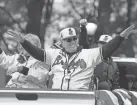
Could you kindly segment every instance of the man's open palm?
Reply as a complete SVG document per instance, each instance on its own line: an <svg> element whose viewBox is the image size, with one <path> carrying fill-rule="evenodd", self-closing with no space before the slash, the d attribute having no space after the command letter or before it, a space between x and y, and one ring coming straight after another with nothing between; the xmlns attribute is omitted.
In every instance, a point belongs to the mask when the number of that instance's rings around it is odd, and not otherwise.
<svg viewBox="0 0 137 105"><path fill-rule="evenodd" d="M22 36L19 32L11 30L8 30L7 34L13 37L13 39L20 43L24 41L24 39L23 34Z"/></svg>
<svg viewBox="0 0 137 105"><path fill-rule="evenodd" d="M121 32L120 36L127 38L135 27L135 25L132 25L127 28L122 32Z"/></svg>

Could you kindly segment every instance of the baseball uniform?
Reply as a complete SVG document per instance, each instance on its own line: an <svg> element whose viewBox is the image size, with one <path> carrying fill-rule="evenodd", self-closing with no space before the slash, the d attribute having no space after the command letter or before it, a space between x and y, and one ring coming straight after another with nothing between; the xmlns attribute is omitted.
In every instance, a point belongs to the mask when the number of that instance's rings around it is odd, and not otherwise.
<svg viewBox="0 0 137 105"><path fill-rule="evenodd" d="M59 49L51 49L45 50L45 59L47 64L51 65L51 70L54 75L53 80L53 84L52 89L70 90L88 90L90 81L91 81L91 76L93 75L94 69L96 66L96 65L100 63L102 58L101 53L101 48L96 48L94 49L84 49L80 50L71 57L69 58L68 54L63 51Z"/></svg>

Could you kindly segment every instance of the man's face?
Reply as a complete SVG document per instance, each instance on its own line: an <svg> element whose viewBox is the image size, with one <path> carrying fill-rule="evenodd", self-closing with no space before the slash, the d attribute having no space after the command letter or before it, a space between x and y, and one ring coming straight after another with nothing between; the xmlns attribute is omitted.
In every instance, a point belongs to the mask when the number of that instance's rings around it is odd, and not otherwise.
<svg viewBox="0 0 137 105"><path fill-rule="evenodd" d="M63 39L62 40L62 45L65 50L69 53L73 53L77 51L78 43L78 38L76 36L74 37Z"/></svg>

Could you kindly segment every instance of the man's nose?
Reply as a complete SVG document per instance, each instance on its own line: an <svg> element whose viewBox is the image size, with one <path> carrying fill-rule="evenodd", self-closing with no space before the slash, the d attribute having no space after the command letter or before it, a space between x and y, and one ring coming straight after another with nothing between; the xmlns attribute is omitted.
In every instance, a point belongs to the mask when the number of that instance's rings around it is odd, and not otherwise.
<svg viewBox="0 0 137 105"><path fill-rule="evenodd" d="M74 44L75 44L75 40L73 40L69 43Z"/></svg>

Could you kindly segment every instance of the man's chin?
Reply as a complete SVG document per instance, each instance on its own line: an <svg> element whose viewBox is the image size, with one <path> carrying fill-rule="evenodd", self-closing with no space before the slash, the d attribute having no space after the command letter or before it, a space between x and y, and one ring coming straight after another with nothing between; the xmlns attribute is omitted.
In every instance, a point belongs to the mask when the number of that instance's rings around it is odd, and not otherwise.
<svg viewBox="0 0 137 105"><path fill-rule="evenodd" d="M70 49L66 52L70 53L74 53L78 50L76 49Z"/></svg>

